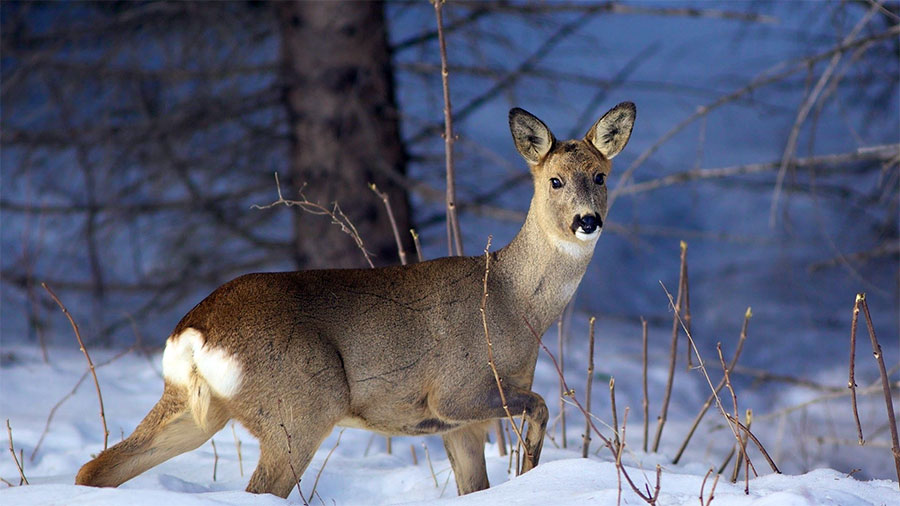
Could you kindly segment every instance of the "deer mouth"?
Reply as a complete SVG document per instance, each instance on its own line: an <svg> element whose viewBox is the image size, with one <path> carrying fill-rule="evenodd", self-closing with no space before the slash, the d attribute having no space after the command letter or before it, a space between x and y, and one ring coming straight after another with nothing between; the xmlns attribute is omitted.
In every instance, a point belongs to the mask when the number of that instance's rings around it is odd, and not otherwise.
<svg viewBox="0 0 900 506"><path fill-rule="evenodd" d="M574 234L579 240L586 241L592 240L598 237L602 230L602 218L597 214L589 214L585 215L576 215L572 222L571 229Z"/></svg>

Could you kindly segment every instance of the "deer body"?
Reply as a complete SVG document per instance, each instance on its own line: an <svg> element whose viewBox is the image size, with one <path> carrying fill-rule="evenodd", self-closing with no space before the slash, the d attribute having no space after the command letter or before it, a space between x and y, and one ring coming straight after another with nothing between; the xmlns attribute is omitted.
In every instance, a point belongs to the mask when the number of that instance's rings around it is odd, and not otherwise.
<svg viewBox="0 0 900 506"><path fill-rule="evenodd" d="M412 265L370 269L324 270L244 275L222 286L196 306L181 320L168 340L163 359L165 386L162 398L129 437L81 467L75 483L114 487L159 463L204 443L231 419L239 420L260 442L260 460L247 490L287 496L320 444L336 425L364 428L390 435L442 434L460 494L488 488L484 457L484 436L490 420L506 416L492 372L487 364L487 345L480 315L485 257L449 257ZM486 316L495 361L510 412L524 415L529 423L522 471L528 470L538 463L548 414L544 400L530 390L539 347L530 327L542 335L571 299L589 263L606 214L606 190L603 179L610 169L609 160L626 144L634 118L634 105L626 102L606 113L581 141L557 142L543 123L520 108L510 112L510 124L517 149L530 164L536 189L524 226L510 244L491 255Z"/></svg>

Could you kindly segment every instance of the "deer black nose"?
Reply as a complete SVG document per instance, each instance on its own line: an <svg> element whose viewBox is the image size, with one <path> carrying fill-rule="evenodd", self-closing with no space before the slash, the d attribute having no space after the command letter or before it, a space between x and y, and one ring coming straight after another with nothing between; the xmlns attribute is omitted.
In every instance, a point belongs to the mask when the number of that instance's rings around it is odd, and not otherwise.
<svg viewBox="0 0 900 506"><path fill-rule="evenodd" d="M589 234L593 233L597 228L602 227L602 220L599 215L593 214L582 216L576 216L576 222L584 232L584 233Z"/></svg>

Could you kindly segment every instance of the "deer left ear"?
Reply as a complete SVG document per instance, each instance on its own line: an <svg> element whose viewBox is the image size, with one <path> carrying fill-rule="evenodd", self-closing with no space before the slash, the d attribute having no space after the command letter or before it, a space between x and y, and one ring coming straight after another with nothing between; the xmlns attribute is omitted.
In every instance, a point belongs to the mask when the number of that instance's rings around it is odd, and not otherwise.
<svg viewBox="0 0 900 506"><path fill-rule="evenodd" d="M636 115L636 108L633 102L622 102L610 110L592 126L585 136L585 140L589 142L608 159L615 157L625 146L630 138Z"/></svg>

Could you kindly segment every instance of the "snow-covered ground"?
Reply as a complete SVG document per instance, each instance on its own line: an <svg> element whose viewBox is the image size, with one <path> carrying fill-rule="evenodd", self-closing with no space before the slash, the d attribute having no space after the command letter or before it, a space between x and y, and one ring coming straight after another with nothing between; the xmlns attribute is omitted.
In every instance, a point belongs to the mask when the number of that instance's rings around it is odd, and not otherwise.
<svg viewBox="0 0 900 506"><path fill-rule="evenodd" d="M0 485L0 504L128 505L284 504L280 498L243 493L258 456L258 444L242 427L229 425L201 448L175 458L112 490L72 486L77 468L103 447L97 398L89 376L57 410L39 450L34 453L52 408L73 389L86 370L84 358L76 348L51 348L49 364L43 362L39 349L23 346L3 347L0 364L0 419L9 419L16 450L23 449L28 486ZM558 377L549 359L542 353L536 373L535 389L545 397L552 414L541 465L518 478L509 473L509 458L499 457L495 442L486 447L492 489L458 498L449 465L439 438L393 438L393 455L386 454L384 439L356 429L334 434L324 442L301 480L303 493L308 499L318 478L313 504L618 504L618 474L608 450L596 451L596 439L589 459L580 459L583 420L574 408L567 408L569 449L560 448ZM712 505L898 505L900 496L886 439L884 408L880 393L860 397L860 409L870 446L857 448L848 399L843 393L831 394L799 386L755 389L748 385L737 388L741 409L754 408L754 430L786 475L774 475L756 450L750 453L760 476L749 481L749 495L745 495L743 481L733 484L723 475L717 483ZM719 467L734 442L717 413L710 411L679 465L670 461L709 389L701 375L679 364L669 416L659 453L642 453L640 336L631 325L598 324L596 380L594 384L593 411L603 423L610 423L608 378L615 375L620 424L625 407L629 407L625 464L636 483L654 485L656 464L662 465L659 505L697 504L702 486L707 499L714 479L703 480L710 467ZM148 356L133 351L115 359L115 352L97 349L91 354L96 364L110 363L97 367L112 444L129 433L159 397L162 389L159 352ZM651 439L666 377L665 346L655 346L650 358ZM583 399L585 352L573 349L566 352L567 378L579 399ZM19 474L6 451L0 461L0 478L18 485ZM810 379L840 386L839 379L847 371L822 371L822 377ZM620 504L645 504L624 483ZM286 501L300 503L296 489ZM554 335L547 335L548 342L555 351ZM663 329L654 329L662 343ZM427 444L431 467L422 446ZM734 344L725 343L727 356Z"/></svg>

